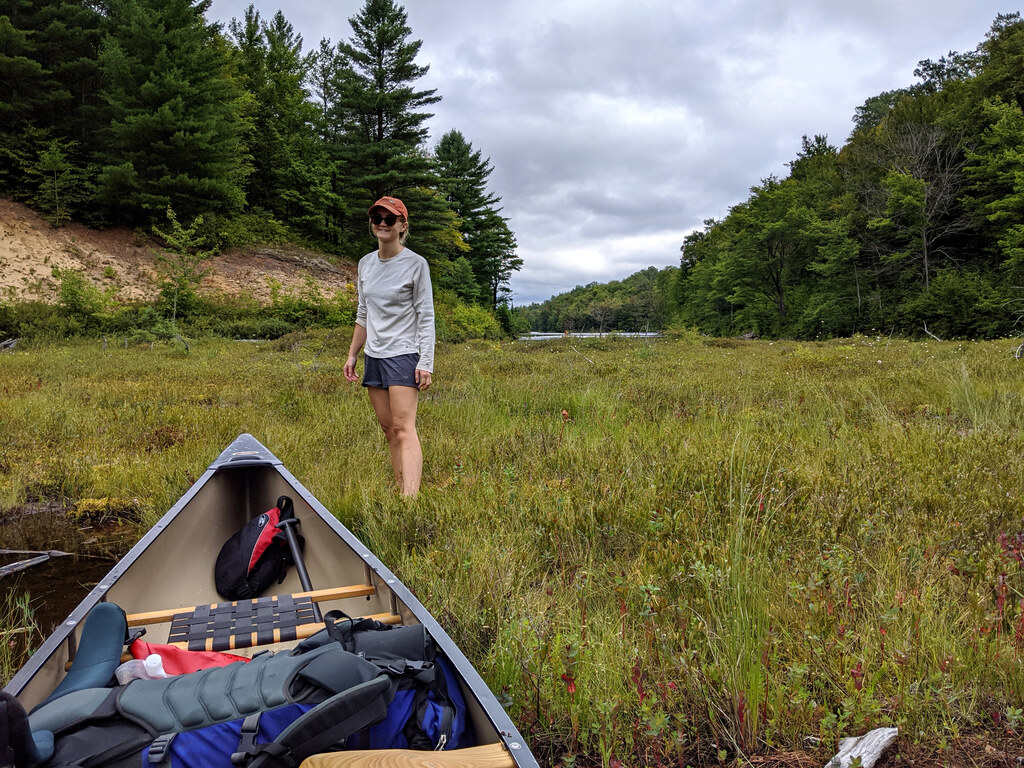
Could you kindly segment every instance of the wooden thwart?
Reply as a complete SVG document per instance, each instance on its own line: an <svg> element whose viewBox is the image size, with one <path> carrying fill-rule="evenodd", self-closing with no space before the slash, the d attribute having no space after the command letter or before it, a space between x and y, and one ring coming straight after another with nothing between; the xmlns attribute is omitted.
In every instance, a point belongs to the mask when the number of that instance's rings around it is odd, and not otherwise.
<svg viewBox="0 0 1024 768"><path fill-rule="evenodd" d="M375 587L368 585L353 585L335 588L294 593L290 596L294 599L309 597L313 602L324 602L332 600L371 595L375 594ZM169 622L174 616L187 613L194 613L203 606L190 606L149 612L128 614L127 621L129 627ZM210 607L216 607L224 604L210 604ZM236 605L244 601L237 601L229 604Z"/></svg>
<svg viewBox="0 0 1024 768"><path fill-rule="evenodd" d="M444 751L425 751L388 749L372 750L357 750L328 753L311 756L301 763L300 768L515 768L516 764L511 754L499 743Z"/></svg>

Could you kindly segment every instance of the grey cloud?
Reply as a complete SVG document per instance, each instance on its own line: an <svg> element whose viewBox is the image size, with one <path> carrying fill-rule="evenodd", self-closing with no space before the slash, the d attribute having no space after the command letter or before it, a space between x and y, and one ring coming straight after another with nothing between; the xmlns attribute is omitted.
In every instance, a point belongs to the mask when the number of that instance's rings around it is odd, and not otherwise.
<svg viewBox="0 0 1024 768"><path fill-rule="evenodd" d="M855 108L873 94L911 84L916 61L976 46L1000 9L993 0L864 0L852 4L815 0L729 0L713 3L684 0L494 0L405 0L414 37L423 41L421 62L431 65L423 84L443 96L430 123L432 140L457 127L494 165L491 183L517 236L525 268L512 279L517 304L541 299L583 283L619 279L647 266L677 264L682 238L709 217L721 217L766 175L785 175L803 134L825 133L837 147L846 140ZM323 35L336 41L350 37L347 19L359 11L362 0L313 0L284 10L311 49ZM224 20L243 14L247 0L213 0L210 16ZM270 17L280 4L256 0L261 13Z"/></svg>

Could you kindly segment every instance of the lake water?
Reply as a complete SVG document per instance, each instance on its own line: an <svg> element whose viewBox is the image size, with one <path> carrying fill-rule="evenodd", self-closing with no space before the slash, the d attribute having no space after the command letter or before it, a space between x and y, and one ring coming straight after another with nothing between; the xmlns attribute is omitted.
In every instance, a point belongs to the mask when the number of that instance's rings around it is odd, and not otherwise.
<svg viewBox="0 0 1024 768"><path fill-rule="evenodd" d="M28 593L36 621L44 637L53 631L116 563L113 559L71 556L58 556L14 574L0 578L0 600L6 599L8 593L21 594ZM2 555L0 559L0 565L6 565L18 559L27 559L29 555Z"/></svg>
<svg viewBox="0 0 1024 768"><path fill-rule="evenodd" d="M564 333L531 332L519 336L519 340L527 341L536 340L551 340L565 338L631 338L635 339L658 338L664 335L660 332L610 332L606 333L592 332L572 332Z"/></svg>

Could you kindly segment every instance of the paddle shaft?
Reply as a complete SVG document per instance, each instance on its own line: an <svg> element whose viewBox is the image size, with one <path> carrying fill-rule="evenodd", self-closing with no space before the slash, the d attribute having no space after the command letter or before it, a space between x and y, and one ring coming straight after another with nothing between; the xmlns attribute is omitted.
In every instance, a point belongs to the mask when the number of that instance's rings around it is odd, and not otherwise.
<svg viewBox="0 0 1024 768"><path fill-rule="evenodd" d="M294 528L300 523L297 517L290 517L279 522L277 527L284 532L296 569L302 588L307 591L313 591L313 589ZM318 604L313 603L314 618L318 622L323 621Z"/></svg>

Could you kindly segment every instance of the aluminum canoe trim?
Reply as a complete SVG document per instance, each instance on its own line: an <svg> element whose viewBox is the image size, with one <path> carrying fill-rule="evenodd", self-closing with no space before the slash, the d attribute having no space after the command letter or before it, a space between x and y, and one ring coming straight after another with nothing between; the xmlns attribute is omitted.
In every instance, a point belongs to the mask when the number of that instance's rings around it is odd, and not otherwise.
<svg viewBox="0 0 1024 768"><path fill-rule="evenodd" d="M481 707L520 768L539 768L538 764L520 733L485 681L446 632L409 589L345 526L318 501L313 494L292 475L283 464L277 464L276 469L286 481L333 531L347 543L394 593L397 598L427 630L477 699Z"/></svg>
<svg viewBox="0 0 1024 768"><path fill-rule="evenodd" d="M67 640L69 636L97 603L103 600L106 594L124 573L156 540L163 531L192 500L195 496L218 471L212 468L207 470L185 493L101 580L44 642L24 666L12 678L4 690L17 697L40 669Z"/></svg>

